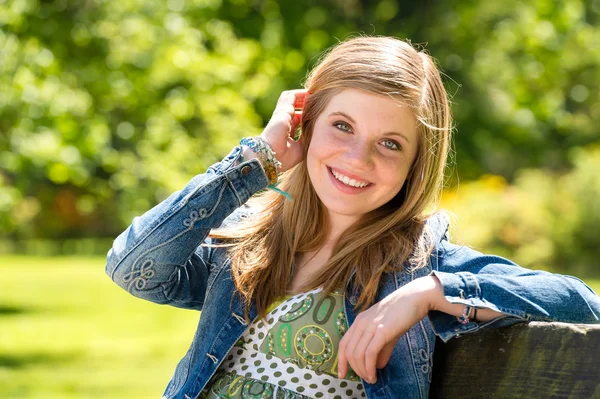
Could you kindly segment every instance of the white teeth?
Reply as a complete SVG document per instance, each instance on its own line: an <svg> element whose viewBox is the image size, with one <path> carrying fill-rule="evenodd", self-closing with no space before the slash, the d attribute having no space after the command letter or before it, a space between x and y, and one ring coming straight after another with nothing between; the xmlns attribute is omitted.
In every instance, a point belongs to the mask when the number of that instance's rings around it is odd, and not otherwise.
<svg viewBox="0 0 600 399"><path fill-rule="evenodd" d="M370 184L367 182L362 182L352 179L337 172L332 169L332 173L336 179L344 183L344 184L359 188L361 188L365 187Z"/></svg>

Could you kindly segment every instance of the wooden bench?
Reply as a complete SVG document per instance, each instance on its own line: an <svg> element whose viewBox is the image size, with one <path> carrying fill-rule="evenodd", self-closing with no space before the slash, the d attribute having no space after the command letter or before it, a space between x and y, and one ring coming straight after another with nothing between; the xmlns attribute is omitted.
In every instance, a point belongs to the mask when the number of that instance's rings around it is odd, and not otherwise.
<svg viewBox="0 0 600 399"><path fill-rule="evenodd" d="M446 344L439 340L436 342L430 399L476 399L499 398L542 399L568 398L577 399L600 399L600 325L531 322L504 328L486 330L473 334L466 334L453 339Z"/></svg>

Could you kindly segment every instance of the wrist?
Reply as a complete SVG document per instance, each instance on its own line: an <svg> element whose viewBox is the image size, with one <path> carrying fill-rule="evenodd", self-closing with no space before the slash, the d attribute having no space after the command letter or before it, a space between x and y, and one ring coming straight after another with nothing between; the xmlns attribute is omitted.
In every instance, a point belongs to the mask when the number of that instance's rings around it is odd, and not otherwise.
<svg viewBox="0 0 600 399"><path fill-rule="evenodd" d="M408 297L408 299L418 311L421 316L424 317L432 310L438 310L440 299L444 301L443 289L438 279L434 276L425 276L416 279L397 290L398 297L404 304Z"/></svg>
<svg viewBox="0 0 600 399"><path fill-rule="evenodd" d="M275 153L272 149L268 141L267 141L263 137L257 136L242 138L240 145L247 148L242 151L252 151L255 158L258 158L264 170L270 185L276 185L278 177L278 170L282 165L275 157ZM252 154L248 155L252 157Z"/></svg>
<svg viewBox="0 0 600 399"><path fill-rule="evenodd" d="M421 278L426 279L426 283L424 284L427 288L426 293L426 304L428 311L438 310L442 309L443 305L446 300L444 296L443 287L439 279L434 275L430 275Z"/></svg>
<svg viewBox="0 0 600 399"><path fill-rule="evenodd" d="M244 159L245 160L249 160L253 159L258 158L258 155L252 149L245 145L242 145L241 148L242 149L242 153L241 154Z"/></svg>

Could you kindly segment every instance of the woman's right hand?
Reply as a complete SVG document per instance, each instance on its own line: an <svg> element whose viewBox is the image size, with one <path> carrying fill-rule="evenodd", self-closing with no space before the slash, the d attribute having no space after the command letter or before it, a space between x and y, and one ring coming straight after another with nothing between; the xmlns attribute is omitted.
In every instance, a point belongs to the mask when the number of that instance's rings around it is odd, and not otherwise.
<svg viewBox="0 0 600 399"><path fill-rule="evenodd" d="M303 155L303 145L304 141L301 136L297 142L293 137L297 128L301 121L302 113L295 110L303 109L308 90L302 89L283 91L278 100L276 107L270 120L261 135L270 145L272 150L276 153L277 160L283 165L278 171L283 172L290 169L302 161Z"/></svg>

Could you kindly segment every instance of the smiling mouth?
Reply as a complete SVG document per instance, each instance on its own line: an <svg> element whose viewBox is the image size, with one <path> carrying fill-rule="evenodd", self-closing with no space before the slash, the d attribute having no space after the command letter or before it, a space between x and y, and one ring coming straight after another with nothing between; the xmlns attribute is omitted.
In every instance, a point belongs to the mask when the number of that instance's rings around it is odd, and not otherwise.
<svg viewBox="0 0 600 399"><path fill-rule="evenodd" d="M338 172L333 170L332 168L328 167L329 170L335 179L348 186L358 188L364 188L370 185L371 185L371 183L354 179L348 177Z"/></svg>

